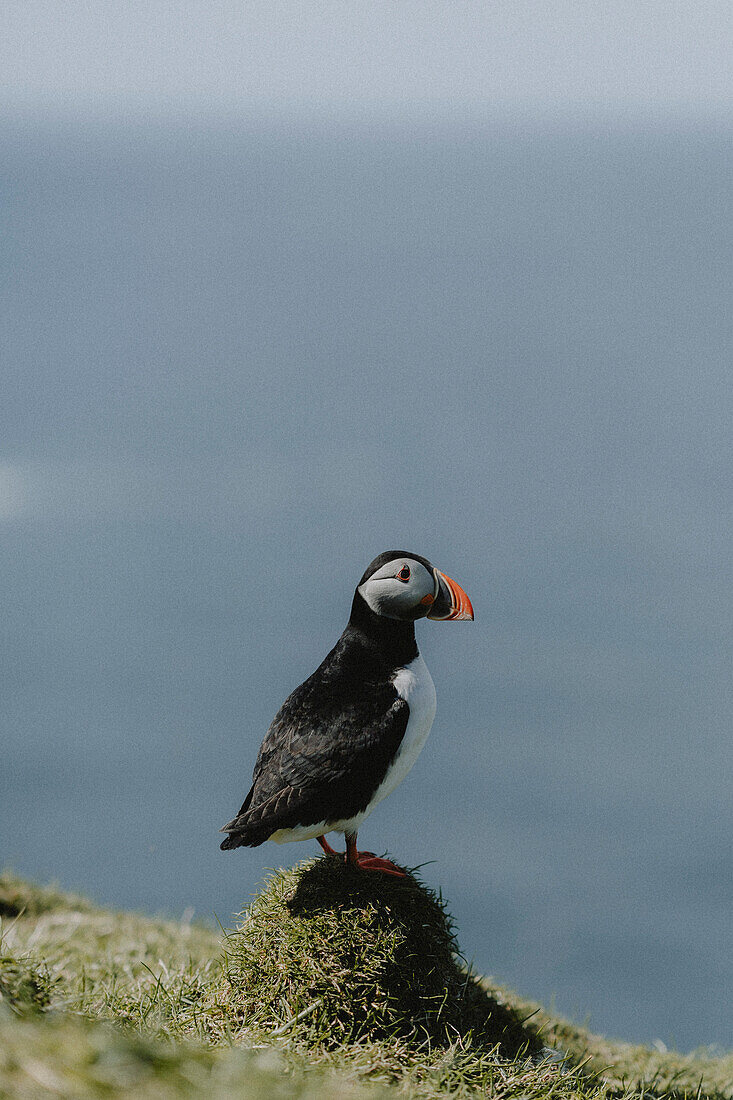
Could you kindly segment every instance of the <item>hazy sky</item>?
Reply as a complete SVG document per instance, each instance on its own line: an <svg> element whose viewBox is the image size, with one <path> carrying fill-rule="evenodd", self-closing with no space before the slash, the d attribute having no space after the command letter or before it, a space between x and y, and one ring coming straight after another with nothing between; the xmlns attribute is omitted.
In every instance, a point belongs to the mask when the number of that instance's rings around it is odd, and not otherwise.
<svg viewBox="0 0 733 1100"><path fill-rule="evenodd" d="M25 0L4 5L0 66L4 113L157 115L178 112L235 114L332 112L358 115L365 110L459 114L474 110L502 114L550 115L605 111L635 116L724 115L732 106L731 52L733 8L729 2L618 0L605 4L567 0L478 3L390 2L275 2L271 0L107 3L99 0L78 4Z"/></svg>

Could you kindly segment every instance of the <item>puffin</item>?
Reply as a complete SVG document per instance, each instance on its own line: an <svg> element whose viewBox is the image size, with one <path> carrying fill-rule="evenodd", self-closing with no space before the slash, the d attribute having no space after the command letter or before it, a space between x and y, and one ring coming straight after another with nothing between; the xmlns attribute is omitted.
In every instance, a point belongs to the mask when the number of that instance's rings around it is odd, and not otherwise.
<svg viewBox="0 0 733 1100"><path fill-rule="evenodd" d="M338 855L325 838L329 832L345 835L344 864L353 868L404 877L405 871L393 862L357 848L357 830L373 810L407 776L427 740L436 710L436 694L433 681L416 643L415 622L422 618L440 621L474 620L472 604L462 587L420 555L392 549L378 555L366 569L355 590L349 621L338 641L314 673L288 696L270 725L257 756L251 788L237 815L221 829L227 834L220 848L257 847L267 841L282 843L315 839L329 856Z"/></svg>

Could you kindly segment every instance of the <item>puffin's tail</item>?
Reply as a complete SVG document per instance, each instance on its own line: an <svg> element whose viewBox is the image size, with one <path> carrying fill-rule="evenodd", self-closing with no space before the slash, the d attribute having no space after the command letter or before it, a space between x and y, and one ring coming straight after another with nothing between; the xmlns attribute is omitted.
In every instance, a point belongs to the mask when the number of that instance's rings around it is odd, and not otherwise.
<svg viewBox="0 0 733 1100"><path fill-rule="evenodd" d="M289 786L252 808L253 787L237 816L224 826L221 831L229 834L220 846L223 851L241 846L256 847L267 841L278 829L293 826L292 813L289 804L295 792Z"/></svg>
<svg viewBox="0 0 733 1100"><path fill-rule="evenodd" d="M220 850L230 850L247 844L247 842L241 834L231 833L220 843Z"/></svg>
<svg viewBox="0 0 733 1100"><path fill-rule="evenodd" d="M247 820L247 814L235 818L219 831L229 833L219 846L223 850L229 850L242 846L255 847L261 845L266 840L273 830L269 828L264 831L261 823L253 824Z"/></svg>
<svg viewBox="0 0 733 1100"><path fill-rule="evenodd" d="M228 850L243 846L257 846L265 841L266 836L258 837L254 834L258 831L253 829L248 819L254 792L254 784L236 816L219 830L229 834L220 844L221 850Z"/></svg>
<svg viewBox="0 0 733 1100"><path fill-rule="evenodd" d="M275 829L271 823L263 824L261 819L252 821L249 812L237 816L219 831L229 834L220 844L221 850L230 850L241 846L256 847L265 842Z"/></svg>

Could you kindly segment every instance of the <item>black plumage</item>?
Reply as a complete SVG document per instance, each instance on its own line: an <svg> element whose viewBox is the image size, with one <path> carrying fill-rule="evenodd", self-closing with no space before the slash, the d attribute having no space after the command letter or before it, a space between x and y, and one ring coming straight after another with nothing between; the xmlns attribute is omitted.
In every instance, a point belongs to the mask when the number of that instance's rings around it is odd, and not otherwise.
<svg viewBox="0 0 733 1100"><path fill-rule="evenodd" d="M353 818L367 807L393 761L407 728L409 705L398 694L391 680L395 671L418 657L414 622L391 619L375 614L356 590L349 622L338 642L316 671L288 697L273 721L262 744L254 770L253 785L237 816L222 829L229 834L221 845L221 849L260 845L279 830ZM381 565L403 552L391 551L374 560L364 575L362 582ZM430 562L411 554L430 568Z"/></svg>

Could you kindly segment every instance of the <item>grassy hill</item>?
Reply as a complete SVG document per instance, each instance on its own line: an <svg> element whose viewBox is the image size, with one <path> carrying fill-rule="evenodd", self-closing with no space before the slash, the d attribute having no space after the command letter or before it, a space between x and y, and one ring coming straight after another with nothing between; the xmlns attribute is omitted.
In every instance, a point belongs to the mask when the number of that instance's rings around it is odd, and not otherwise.
<svg viewBox="0 0 733 1100"><path fill-rule="evenodd" d="M664 1053L595 1036L468 972L463 965L442 903L417 882L351 872L326 857L273 875L235 928L222 936L205 927L101 909L80 898L0 874L0 1097L66 1097L191 1097L326 1100L333 1098L483 1096L588 1100L609 1097L733 1097L733 1055Z"/></svg>

